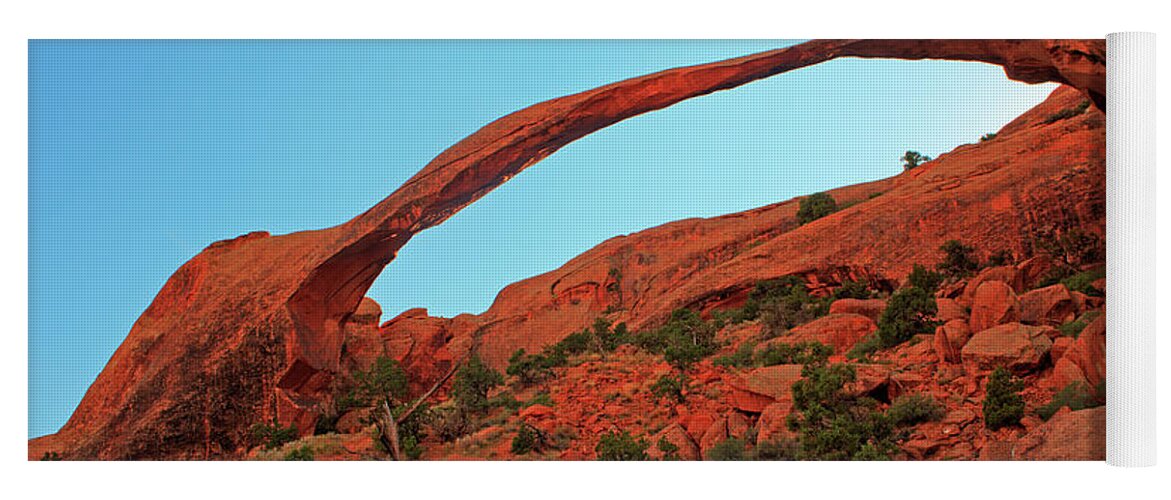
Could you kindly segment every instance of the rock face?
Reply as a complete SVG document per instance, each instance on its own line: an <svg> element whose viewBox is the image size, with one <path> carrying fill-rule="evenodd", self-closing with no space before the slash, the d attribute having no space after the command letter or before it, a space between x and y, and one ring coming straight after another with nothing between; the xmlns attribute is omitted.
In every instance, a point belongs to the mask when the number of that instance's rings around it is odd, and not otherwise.
<svg viewBox="0 0 1171 500"><path fill-rule="evenodd" d="M487 362L499 369L518 347L534 351L588 325L612 305L634 330L656 325L678 307L708 308L742 299L758 280L794 274L820 284L865 277L878 284L905 275L914 263L937 261L939 244L955 237L975 244L1002 239L1004 234L1032 235L1036 220L1094 226L1104 218L1103 114L1095 110L1058 123L1044 124L1044 117L1088 98L1104 109L1104 41L822 40L736 59L660 72L537 104L501 118L443 152L387 198L354 219L336 227L277 236L259 232L212 244L175 272L137 322L59 433L30 441L30 457L52 450L79 459L226 458L243 456L251 424L275 421L310 433L337 377L383 353L401 360L420 388L440 376L459 354L476 347ZM376 337L354 324L368 324L372 308L358 309L369 286L412 235L438 224L513 176L573 141L619 121L699 96L840 57L942 59L998 63L1013 80L1066 83L1045 103L1006 126L993 141L961 147L917 169L892 178L831 191L839 204L858 204L800 228L795 222L796 200L713 219L690 219L610 240L552 272L506 287L486 314L445 319L405 313L380 328Z"/></svg>
<svg viewBox="0 0 1171 500"><path fill-rule="evenodd" d="M877 325L868 317L856 314L830 314L803 325L793 328L788 335L774 340L781 343L816 342L832 347L836 354L844 354L865 337L877 330Z"/></svg>
<svg viewBox="0 0 1171 500"><path fill-rule="evenodd" d="M1031 431L1012 446L1012 459L1023 460L1057 460L1068 461L1075 460L1098 461L1105 460L1106 443L1105 438L1106 410L1105 406L1071 412L1068 408L1061 409L1048 421Z"/></svg>

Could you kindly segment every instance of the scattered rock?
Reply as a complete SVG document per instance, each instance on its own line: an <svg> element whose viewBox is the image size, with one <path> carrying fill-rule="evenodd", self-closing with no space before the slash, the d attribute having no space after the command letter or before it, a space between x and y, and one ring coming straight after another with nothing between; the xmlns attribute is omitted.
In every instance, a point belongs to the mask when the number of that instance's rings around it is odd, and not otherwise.
<svg viewBox="0 0 1171 500"><path fill-rule="evenodd" d="M1032 325L1043 325L1058 326L1074 319L1078 311L1078 307L1066 286L1062 284L1058 284L1030 291L1020 296L1020 322Z"/></svg>
<svg viewBox="0 0 1171 500"><path fill-rule="evenodd" d="M1104 406L1076 411L1071 411L1067 408L1062 408L1048 421L1036 427L1018 441L1012 448L1012 459L1021 460L1055 460L1070 461L1074 460L1095 461L1105 460L1106 443L1105 438L1106 410Z"/></svg>

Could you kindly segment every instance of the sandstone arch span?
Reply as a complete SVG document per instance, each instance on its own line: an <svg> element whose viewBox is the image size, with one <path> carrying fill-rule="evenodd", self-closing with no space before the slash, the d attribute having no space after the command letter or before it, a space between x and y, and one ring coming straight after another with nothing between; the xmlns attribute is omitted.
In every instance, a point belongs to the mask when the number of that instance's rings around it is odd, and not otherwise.
<svg viewBox="0 0 1171 500"><path fill-rule="evenodd" d="M1031 83L1054 82L1074 86L1103 109L1105 92L1105 44L1103 40L1070 41L1028 40L820 40L724 61L663 71L540 103L498 119L443 152L388 197L356 218L333 228L275 236L260 232L213 244L176 271L137 322L65 426L58 434L34 441L39 448L61 450L74 457L128 458L202 456L239 453L246 427L265 418L302 425L312 421L312 408L340 366L343 326L377 276L413 234L440 223L465 206L567 144L618 121L696 97L841 57L961 60L1001 65L1009 78Z"/></svg>

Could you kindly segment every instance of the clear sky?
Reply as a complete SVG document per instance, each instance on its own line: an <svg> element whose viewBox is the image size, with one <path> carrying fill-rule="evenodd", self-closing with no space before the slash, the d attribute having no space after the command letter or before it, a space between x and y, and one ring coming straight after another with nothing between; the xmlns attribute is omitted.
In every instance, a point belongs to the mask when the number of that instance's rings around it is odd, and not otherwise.
<svg viewBox="0 0 1171 500"><path fill-rule="evenodd" d="M337 225L385 197L442 150L492 120L533 103L658 70L733 57L797 43L776 41L34 41L29 43L29 437L56 432L170 274L209 243L259 229L278 234ZM570 145L406 245L368 293L383 306L385 320L410 307L427 307L434 316L483 311L506 284L553 269L607 238L683 218L735 212L834 187L891 176L900 170L899 157L909 148L934 156L995 130L1041 100L1055 87L1010 82L998 66L936 61L838 60L690 101L615 125Z"/></svg>

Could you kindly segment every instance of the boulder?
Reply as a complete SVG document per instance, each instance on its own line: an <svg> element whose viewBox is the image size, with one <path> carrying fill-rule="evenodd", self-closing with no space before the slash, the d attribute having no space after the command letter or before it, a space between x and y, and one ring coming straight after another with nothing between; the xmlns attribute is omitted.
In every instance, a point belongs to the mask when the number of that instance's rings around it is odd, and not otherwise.
<svg viewBox="0 0 1171 500"><path fill-rule="evenodd" d="M346 434L350 434L357 433L368 426L370 421L371 412L371 408L361 408L349 411L339 417L336 424L336 428L339 433Z"/></svg>
<svg viewBox="0 0 1171 500"><path fill-rule="evenodd" d="M1046 385L1053 389L1058 390L1072 383L1081 382L1092 388L1098 387L1105 382L1106 370L1106 315L1101 315L1084 328L1078 337L1072 344L1055 362L1054 370Z"/></svg>
<svg viewBox="0 0 1171 500"><path fill-rule="evenodd" d="M766 407L761 414L757 424L757 444L762 443L778 439L793 438L797 435L787 427L787 417L793 410L793 404L791 400L774 403Z"/></svg>
<svg viewBox="0 0 1171 500"><path fill-rule="evenodd" d="M1018 300L1014 291L1009 285L1003 282L990 280L981 282L972 297L971 315L969 321L972 332L979 332L995 326L1016 321L1019 317L1019 309Z"/></svg>
<svg viewBox="0 0 1171 500"><path fill-rule="evenodd" d="M968 311L954 299L946 298L936 298L937 310L936 319L945 323L954 320L968 320Z"/></svg>
<svg viewBox="0 0 1171 500"><path fill-rule="evenodd" d="M680 460L693 461L701 459L700 449L680 424L671 424L658 433L652 436L647 452L650 458L658 460L662 459L664 454L658 445L662 440L672 444L678 449L676 453Z"/></svg>
<svg viewBox="0 0 1171 500"><path fill-rule="evenodd" d="M961 361L961 351L973 334L967 322L962 319L954 319L936 328L934 337L933 348L940 362L957 363Z"/></svg>
<svg viewBox="0 0 1171 500"><path fill-rule="evenodd" d="M789 335L775 340L782 343L817 342L833 347L835 354L843 354L849 351L854 345L877 329L875 322L868 317L857 314L831 314L792 329Z"/></svg>
<svg viewBox="0 0 1171 500"><path fill-rule="evenodd" d="M886 307L886 301L883 299L858 299L848 298L834 301L830 306L829 310L829 314L855 314L864 316L869 318L876 323Z"/></svg>
<svg viewBox="0 0 1171 500"><path fill-rule="evenodd" d="M1062 408L1048 421L1031 430L1012 446L1012 458L1019 460L1058 461L1100 461L1105 459L1106 445L1105 431L1106 411L1104 406L1076 411L1071 411L1067 408Z"/></svg>
<svg viewBox="0 0 1171 500"><path fill-rule="evenodd" d="M1074 319L1078 311L1077 303L1065 285L1058 284L1030 291L1020 296L1019 300L1020 308L1020 321L1025 324L1058 326Z"/></svg>
<svg viewBox="0 0 1171 500"><path fill-rule="evenodd" d="M375 300L364 296L356 310L350 317L349 321L354 323L365 324L378 325L382 312L380 305Z"/></svg>
<svg viewBox="0 0 1171 500"><path fill-rule="evenodd" d="M1033 289L1039 281L1048 274L1052 266L1051 260L1048 256L1040 255L1028 259L1020 263L1016 266L1025 289Z"/></svg>
<svg viewBox="0 0 1171 500"><path fill-rule="evenodd" d="M1014 266L999 266L987 268L981 271L973 278L969 279L963 293L964 297L971 301L973 300L981 285L987 282L996 281L1009 285L1013 291L1018 293L1025 290L1024 283L1020 271Z"/></svg>
<svg viewBox="0 0 1171 500"><path fill-rule="evenodd" d="M1046 360L1052 345L1050 334L1054 329L1050 327L1024 325L1020 323L1007 323L975 333L961 351L961 359L969 371L990 370L1003 366L1018 374L1028 373L1036 369Z"/></svg>
<svg viewBox="0 0 1171 500"><path fill-rule="evenodd" d="M739 378L732 378L728 380L728 384L732 390L730 400L734 408L751 413L761 413L767 406L779 401L791 401L791 388L794 383L801 378L802 365L778 365L758 368Z"/></svg>

